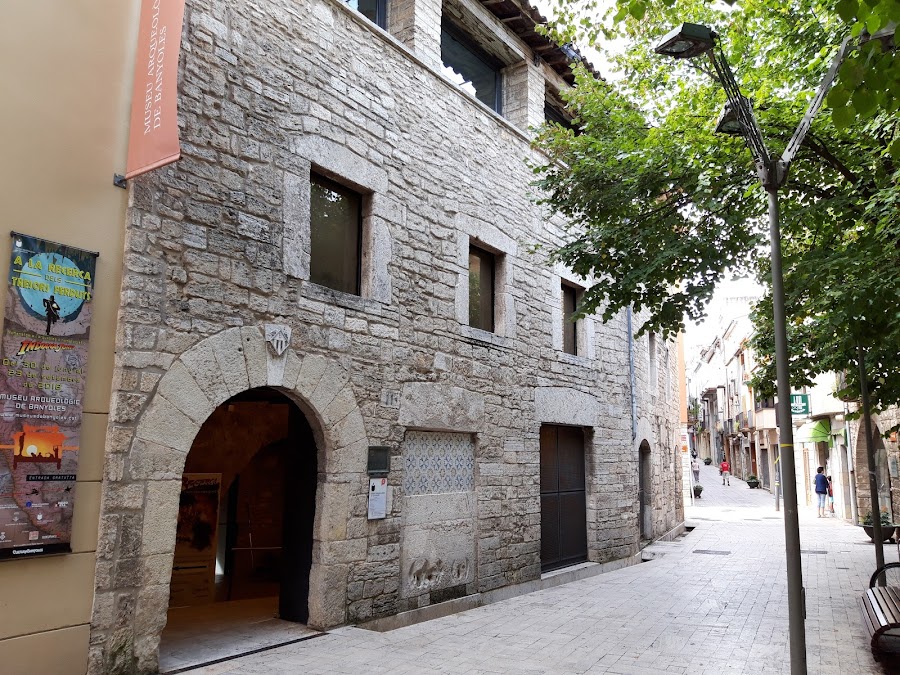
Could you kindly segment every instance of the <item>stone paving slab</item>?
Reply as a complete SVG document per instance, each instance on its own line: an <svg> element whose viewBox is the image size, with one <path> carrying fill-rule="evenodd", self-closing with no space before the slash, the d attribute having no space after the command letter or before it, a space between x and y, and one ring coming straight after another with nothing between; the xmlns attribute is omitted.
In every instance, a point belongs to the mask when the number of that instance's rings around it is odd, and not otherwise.
<svg viewBox="0 0 900 675"><path fill-rule="evenodd" d="M783 522L770 492L748 489L745 482L732 478L731 486L720 486L715 467L702 467L703 498L687 509L688 521L695 529L675 542L654 544L647 551L656 557L650 562L536 592L439 619L383 633L346 626L320 638L192 671L206 675L383 673L550 674L609 673L622 674L682 673L691 675L732 673L777 674L790 673ZM807 597L807 655L809 672L818 675L888 673L872 659L856 605L874 567L874 548L862 530L835 518L817 519L814 508L800 510L802 565ZM889 544L885 550L887 560L897 560L897 548Z"/></svg>

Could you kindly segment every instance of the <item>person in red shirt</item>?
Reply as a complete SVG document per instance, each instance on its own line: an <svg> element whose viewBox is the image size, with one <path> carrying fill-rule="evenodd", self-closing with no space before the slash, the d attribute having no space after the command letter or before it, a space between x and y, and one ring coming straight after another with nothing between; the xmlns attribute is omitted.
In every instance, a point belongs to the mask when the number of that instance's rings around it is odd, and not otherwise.
<svg viewBox="0 0 900 675"><path fill-rule="evenodd" d="M720 465L720 473L722 477L724 486L727 483L730 487L730 466L727 460L723 460Z"/></svg>

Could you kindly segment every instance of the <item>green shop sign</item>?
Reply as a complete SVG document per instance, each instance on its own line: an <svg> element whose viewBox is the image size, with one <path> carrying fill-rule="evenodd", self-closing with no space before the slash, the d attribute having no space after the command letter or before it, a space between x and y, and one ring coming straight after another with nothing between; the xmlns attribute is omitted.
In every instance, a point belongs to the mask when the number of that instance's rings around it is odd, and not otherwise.
<svg viewBox="0 0 900 675"><path fill-rule="evenodd" d="M790 400L791 414L797 416L810 414L810 409L809 394L791 394Z"/></svg>

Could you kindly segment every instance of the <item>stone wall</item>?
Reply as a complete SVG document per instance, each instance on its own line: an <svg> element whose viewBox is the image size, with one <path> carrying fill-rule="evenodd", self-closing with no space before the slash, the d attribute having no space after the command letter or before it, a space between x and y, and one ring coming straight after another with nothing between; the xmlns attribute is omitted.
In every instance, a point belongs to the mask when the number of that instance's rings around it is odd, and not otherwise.
<svg viewBox="0 0 900 675"><path fill-rule="evenodd" d="M880 491L879 506L881 510L887 510L896 524L900 519L900 454L897 441L882 437L884 433L900 423L900 410L895 406L872 416L873 429L872 440L876 453L876 459L882 459L880 463L876 461L877 474L879 478L879 484L885 487ZM872 506L865 429L862 419L850 422L853 442L858 513L860 524L872 510Z"/></svg>
<svg viewBox="0 0 900 675"><path fill-rule="evenodd" d="M438 600L446 588L484 591L537 578L540 573L539 431L541 423L587 426L588 558L599 563L638 552L638 448L645 439L651 447L653 536L659 536L683 520L677 438L678 405L675 346L657 341L653 382L646 335L630 346L624 314L607 324L588 318L581 327L585 357L565 355L554 342L562 275L533 244L558 245L563 231L529 199L527 159L535 160L525 133L450 84L406 47L335 0L272 0L256 5L194 0L187 7L180 79L181 160L131 182L113 403L108 438L91 655L92 672L153 671L165 609L181 467L197 429L220 402L252 386L279 387L303 408L316 435L320 457L310 624L323 627L393 614ZM364 193L363 293L358 298L309 283L309 173L315 170ZM405 497L401 449L409 429L474 435L474 487L454 507ZM498 254L498 331L490 334L466 325L468 241L476 241ZM365 446L388 445L393 449L387 519L366 521ZM262 327L280 323L291 329L290 348L277 359L267 350ZM429 588L421 581L436 569L427 551L467 565L450 567L447 583ZM417 53L432 32L404 27ZM409 18L434 13L417 0L409 6ZM634 361L636 414L632 416L630 358ZM516 88L544 85L519 72ZM531 122L536 115L513 106L517 119ZM455 508L468 516L456 524L445 510ZM434 540L444 524L450 532L445 542ZM507 51L525 48L507 36ZM527 107L543 102L529 91Z"/></svg>

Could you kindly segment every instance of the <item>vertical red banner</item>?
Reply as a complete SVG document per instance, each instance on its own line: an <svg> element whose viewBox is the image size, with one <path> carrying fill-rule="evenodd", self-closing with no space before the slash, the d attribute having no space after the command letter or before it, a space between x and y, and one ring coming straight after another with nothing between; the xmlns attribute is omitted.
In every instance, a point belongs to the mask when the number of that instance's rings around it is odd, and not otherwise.
<svg viewBox="0 0 900 675"><path fill-rule="evenodd" d="M177 160L180 156L177 113L177 75L184 9L184 0L142 0L134 77L126 178L130 178Z"/></svg>

